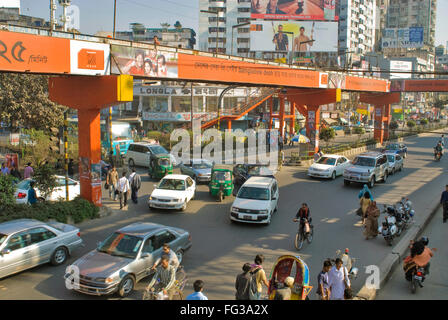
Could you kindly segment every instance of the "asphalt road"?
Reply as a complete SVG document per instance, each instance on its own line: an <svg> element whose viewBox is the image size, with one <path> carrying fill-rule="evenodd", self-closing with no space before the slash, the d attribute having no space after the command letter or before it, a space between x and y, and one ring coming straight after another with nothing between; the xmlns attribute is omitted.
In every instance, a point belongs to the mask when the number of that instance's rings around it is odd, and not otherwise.
<svg viewBox="0 0 448 320"><path fill-rule="evenodd" d="M366 277L364 266L379 263L391 250L382 238L365 241L359 219L354 213L358 206L357 196L361 186L356 184L344 188L342 178L331 181L308 178L304 167L284 167L277 175L280 187L279 209L269 226L234 224L229 221L229 210L234 197L228 197L222 204L209 197L207 185L198 186L196 197L185 212L148 211L146 200L156 181L150 181L144 169L138 170L142 172L143 187L139 195L139 203L105 218L84 222L79 225L86 247L75 253L67 262L72 262L96 247L96 243L120 227L136 222L149 221L184 228L192 234L193 247L185 254L183 263L190 279L186 289L187 294L192 292L192 284L197 278L205 281L204 293L211 299L234 299L234 280L245 262L252 262L256 254L262 253L266 258L264 266L268 276L277 257L283 254L300 254L310 268L311 284L315 286L315 281L324 259L334 256L336 250L348 247L353 256L359 258L360 277L351 284L354 290L360 289ZM446 183L446 157L440 162L432 161L432 151L437 135L429 134L411 138L405 141L409 148L409 156L405 161L404 171L389 178L386 184L378 183L372 191L378 203L391 203L399 200L402 195L408 195L415 205L416 212L427 209L433 196L440 193ZM54 267L46 265L0 280L0 299L119 299L115 297L92 297L69 291L65 288L63 277L65 266ZM315 233L313 243L304 245L300 253L295 250L293 241L298 225L291 220L302 202L307 202L311 209ZM128 299L140 299L146 281L142 281ZM104 200L104 204L117 209L119 204ZM313 288L311 299L315 296Z"/></svg>
<svg viewBox="0 0 448 320"><path fill-rule="evenodd" d="M377 295L377 300L448 300L448 248L446 242L448 231L448 223L442 223L442 210L440 209L425 229L423 235L429 236L429 247L438 249L434 252L434 256L431 260L430 273L426 278L423 284L424 288L417 288L416 294L412 294L410 290L410 283L405 280L401 263L396 269L387 283L385 287L380 290Z"/></svg>

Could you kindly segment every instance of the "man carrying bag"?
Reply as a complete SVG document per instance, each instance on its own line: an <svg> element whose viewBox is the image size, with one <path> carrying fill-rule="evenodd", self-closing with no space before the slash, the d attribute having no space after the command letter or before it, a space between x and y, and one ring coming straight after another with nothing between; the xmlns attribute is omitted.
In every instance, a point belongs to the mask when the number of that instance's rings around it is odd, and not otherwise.
<svg viewBox="0 0 448 320"><path fill-rule="evenodd" d="M136 173L135 168L132 168L132 172L129 178L131 190L131 197L132 201L136 204L138 203L138 192L141 187L141 180L140 176Z"/></svg>

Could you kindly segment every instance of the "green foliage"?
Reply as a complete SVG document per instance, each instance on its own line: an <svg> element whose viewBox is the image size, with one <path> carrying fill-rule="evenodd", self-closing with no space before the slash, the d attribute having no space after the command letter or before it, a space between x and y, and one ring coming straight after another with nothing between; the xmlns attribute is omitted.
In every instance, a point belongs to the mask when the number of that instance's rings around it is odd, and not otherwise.
<svg viewBox="0 0 448 320"><path fill-rule="evenodd" d="M15 189L13 182L13 177L10 175L0 175L0 209L2 209L8 206L15 204L15 199L14 195Z"/></svg>
<svg viewBox="0 0 448 320"><path fill-rule="evenodd" d="M353 133L356 134L360 135L360 136L365 133L365 129L361 127L354 127L353 129Z"/></svg>
<svg viewBox="0 0 448 320"><path fill-rule="evenodd" d="M392 130L397 130L399 127L399 125L397 121L393 121L389 124L389 128Z"/></svg>
<svg viewBox="0 0 448 320"><path fill-rule="evenodd" d="M36 182L36 188L40 191L43 198L45 199L50 196L53 191L56 187L57 183L55 175L55 169L49 164L44 164L39 166L34 169L34 174L33 178Z"/></svg>
<svg viewBox="0 0 448 320"><path fill-rule="evenodd" d="M24 129L23 132L24 134L29 136L26 141L22 143L22 147L25 154L24 163L31 162L33 167L34 166L38 165L46 160L54 159L55 153L50 150L51 143L48 135L41 130L29 129Z"/></svg>
<svg viewBox="0 0 448 320"><path fill-rule="evenodd" d="M412 129L412 128L416 126L416 122L412 120L408 120L410 121L407 121L407 126Z"/></svg>
<svg viewBox="0 0 448 320"><path fill-rule="evenodd" d="M334 128L329 127L327 128L322 128L319 134L319 139L321 139L325 141L327 143L331 140L335 138L336 134Z"/></svg>
<svg viewBox="0 0 448 320"><path fill-rule="evenodd" d="M428 119L421 119L420 122L422 125L427 125L429 123Z"/></svg>
<svg viewBox="0 0 448 320"><path fill-rule="evenodd" d="M66 108L51 101L48 96L48 76L43 75L0 73L0 118L4 122L10 124L14 130L21 127L34 128L38 130L44 130L53 127L60 127L63 123L63 113Z"/></svg>
<svg viewBox="0 0 448 320"><path fill-rule="evenodd" d="M69 219L75 223L79 223L87 219L99 218L99 208L95 206L86 200L79 197L71 201L67 202L63 201L53 202L47 202L37 203L32 206L24 204L15 204L8 206L0 212L0 223L3 222L23 218L34 219L42 221L55 220L59 222L66 223L70 222Z"/></svg>

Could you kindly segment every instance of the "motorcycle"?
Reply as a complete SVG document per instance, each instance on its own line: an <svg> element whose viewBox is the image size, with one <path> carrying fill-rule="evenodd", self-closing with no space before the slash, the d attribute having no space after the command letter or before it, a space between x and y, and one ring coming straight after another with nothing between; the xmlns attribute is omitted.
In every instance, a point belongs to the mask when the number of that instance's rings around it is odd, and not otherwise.
<svg viewBox="0 0 448 320"><path fill-rule="evenodd" d="M434 158L436 161L440 161L442 156L443 155L441 151L437 151L435 147L434 150Z"/></svg>
<svg viewBox="0 0 448 320"><path fill-rule="evenodd" d="M349 253L349 249L347 248L343 254L341 250L336 250L336 254L334 259L330 259L334 265L336 258L340 258L343 262L343 266L346 267L346 268L348 272L348 276L350 280L356 279L359 271L359 269L353 266L358 259L350 256Z"/></svg>
<svg viewBox="0 0 448 320"><path fill-rule="evenodd" d="M423 288L423 286L422 284L425 279L425 274L426 276L425 269L422 267L416 267L413 272L412 275L411 284L410 282L411 293L415 293L417 288L417 286L421 288Z"/></svg>
<svg viewBox="0 0 448 320"><path fill-rule="evenodd" d="M407 224L411 223L415 214L415 212L412 207L412 202L408 199L404 197L402 197L401 201L398 202L399 207L399 211L402 211L402 216L406 223Z"/></svg>
<svg viewBox="0 0 448 320"><path fill-rule="evenodd" d="M397 219L400 215L394 206L388 206L384 205L384 210L387 214L382 224L378 229L379 232L383 237L389 246L392 246L393 239L401 234L402 228L399 229L397 225ZM402 223L401 218L400 221L399 223Z"/></svg>

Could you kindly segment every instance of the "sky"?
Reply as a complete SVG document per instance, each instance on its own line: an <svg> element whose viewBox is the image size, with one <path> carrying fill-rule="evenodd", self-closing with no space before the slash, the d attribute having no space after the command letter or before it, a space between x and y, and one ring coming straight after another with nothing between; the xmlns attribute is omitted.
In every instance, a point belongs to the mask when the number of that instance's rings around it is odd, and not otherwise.
<svg viewBox="0 0 448 320"><path fill-rule="evenodd" d="M160 27L160 24L167 22L172 25L179 20L183 27L193 28L198 34L199 16L199 0L117 0L117 12L116 31L123 31L129 30L129 24L135 22L144 24L147 27ZM98 31L112 31L113 27L113 14L114 0L72 0L72 4L78 6L80 10L80 25L81 33L88 34L94 34ZM437 5L436 36L436 45L444 44L446 47L448 40L448 0L438 0ZM50 0L21 0L21 14L45 18L49 21L49 6ZM61 15L62 11L58 4L57 18Z"/></svg>

